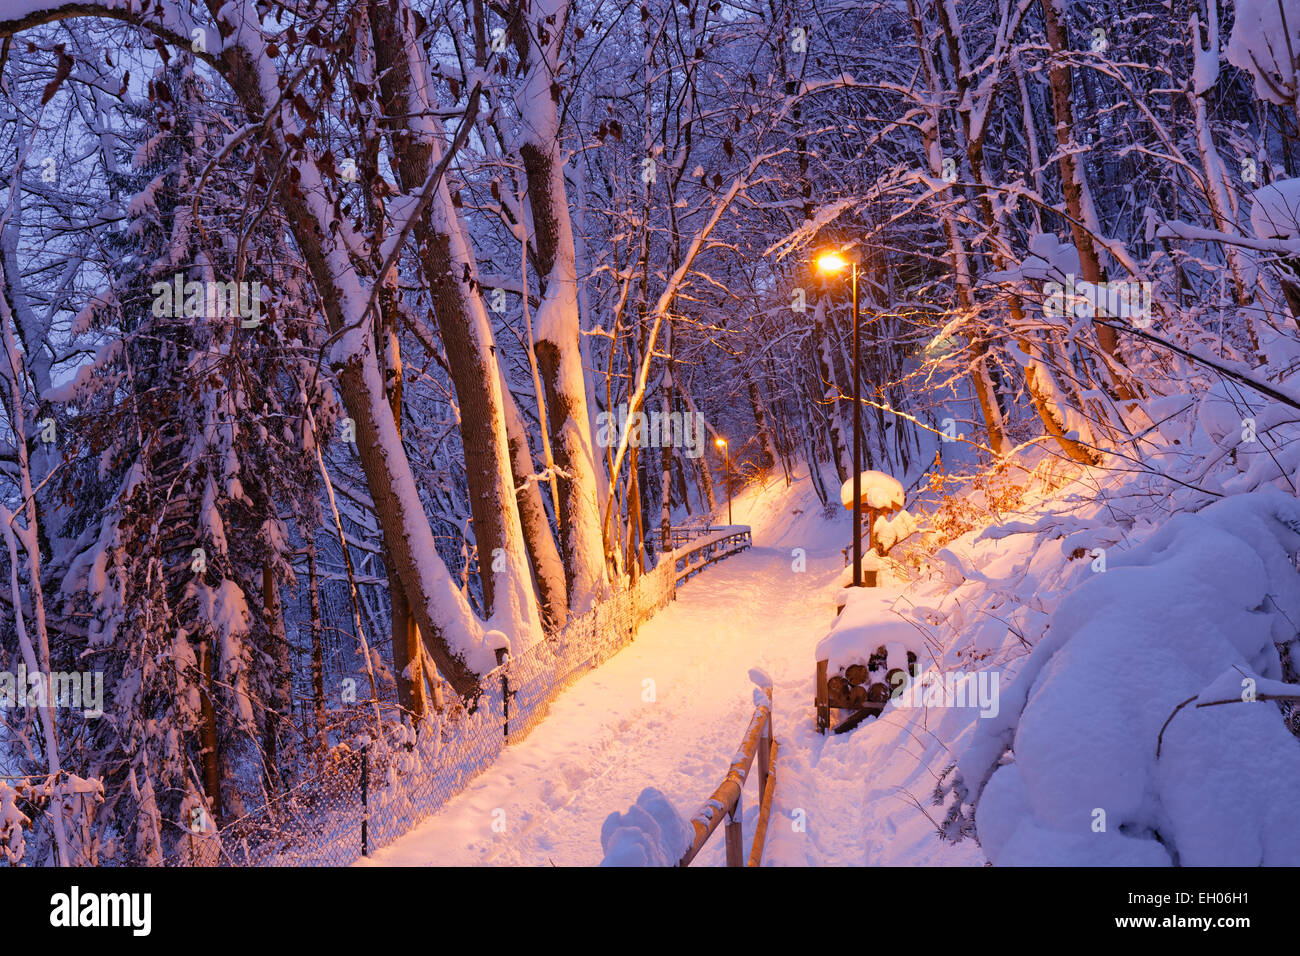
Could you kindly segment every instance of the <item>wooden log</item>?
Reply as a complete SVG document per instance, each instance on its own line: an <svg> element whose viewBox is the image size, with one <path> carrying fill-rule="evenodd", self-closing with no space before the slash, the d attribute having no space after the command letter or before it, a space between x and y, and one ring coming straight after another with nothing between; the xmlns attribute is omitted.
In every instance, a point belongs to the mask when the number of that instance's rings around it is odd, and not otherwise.
<svg viewBox="0 0 1300 956"><path fill-rule="evenodd" d="M887 650L883 647L879 647L870 657L868 663L869 670L874 672L883 669L887 666Z"/></svg>
<svg viewBox="0 0 1300 956"><path fill-rule="evenodd" d="M890 693L890 689L888 685L883 683L873 683L868 689L867 696L869 702L883 704L889 700Z"/></svg>
<svg viewBox="0 0 1300 956"><path fill-rule="evenodd" d="M852 664L847 667L845 671L845 676L849 683L854 686L866 683L869 679L869 670L867 666L863 664Z"/></svg>
<svg viewBox="0 0 1300 956"><path fill-rule="evenodd" d="M828 706L832 708L852 708L852 692L854 688L845 681L836 685L833 678L828 687Z"/></svg>
<svg viewBox="0 0 1300 956"><path fill-rule="evenodd" d="M907 679L904 671L900 668L893 668L887 672L884 682L888 691L891 696L896 692L907 685Z"/></svg>
<svg viewBox="0 0 1300 956"><path fill-rule="evenodd" d="M868 706L857 711L839 725L834 728L833 734L840 734L852 730L868 717L878 716L884 708L884 704L869 704Z"/></svg>
<svg viewBox="0 0 1300 956"><path fill-rule="evenodd" d="M852 686L849 698L849 706L854 709L859 709L865 706L869 702L868 697L868 687L861 685Z"/></svg>

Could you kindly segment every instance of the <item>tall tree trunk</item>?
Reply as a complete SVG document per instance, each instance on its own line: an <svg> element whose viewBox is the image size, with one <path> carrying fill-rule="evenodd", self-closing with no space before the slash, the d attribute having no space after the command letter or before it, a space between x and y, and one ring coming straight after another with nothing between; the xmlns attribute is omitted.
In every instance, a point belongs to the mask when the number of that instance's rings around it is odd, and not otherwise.
<svg viewBox="0 0 1300 956"><path fill-rule="evenodd" d="M1105 276L1093 232L1100 227L1087 178L1078 154L1082 151L1075 138L1076 123L1073 105L1072 69L1065 55L1070 49L1061 0L1040 0L1048 43L1052 53L1052 64L1049 70L1049 84L1051 88L1059 169L1073 243L1078 253L1082 279L1093 284L1104 282ZM1118 333L1110 326L1094 322L1098 345L1112 362L1121 363L1118 353ZM1112 383L1116 396L1125 401L1134 397L1131 389L1108 369L1103 373Z"/></svg>
<svg viewBox="0 0 1300 956"><path fill-rule="evenodd" d="M220 823L223 815L219 753L213 691L212 652L208 640L204 639L198 643L197 648L200 673L200 761L203 773L205 793L215 821Z"/></svg>
<svg viewBox="0 0 1300 956"><path fill-rule="evenodd" d="M994 264L1002 270L1010 266L1004 249L1002 228L988 191L984 154L984 127L976 125L970 87L971 73L959 24L953 21L954 11L945 0L938 0L936 7L948 46L950 62L956 79L960 132L972 173L977 204L992 241ZM1086 424L1076 416L1074 423L1067 422L1066 404L1060 400L1062 393L1053 373L1050 344L1036 345L1023 330L1017 333L1017 342L1030 360L1025 367L1026 388L1045 428L1068 456L1081 463L1098 464L1101 458L1091 446L1090 435L1081 433L1076 439L1071 432L1086 432ZM1012 294L1008 300L1013 327L1024 330L1024 315L1019 296Z"/></svg>
<svg viewBox="0 0 1300 956"><path fill-rule="evenodd" d="M427 711L423 658L420 652L418 628L399 575L390 556L390 548L384 547L384 563L389 587L391 644L399 707L405 716L409 716L414 726L419 727ZM380 293L383 326L377 330L381 353L384 357L384 377L394 424L400 440L402 433L403 385L403 367L398 329L396 290L386 283Z"/></svg>
<svg viewBox="0 0 1300 956"><path fill-rule="evenodd" d="M672 362L670 358L665 371L663 384L662 409L663 418L659 437L661 446L661 483L660 552L666 554L671 548L671 520L673 445L674 435L671 428L673 405L673 381ZM666 429L669 435L663 434Z"/></svg>
<svg viewBox="0 0 1300 956"><path fill-rule="evenodd" d="M461 414L461 435L486 616L494 626L509 633L516 649L529 645L541 631L537 597L532 584L514 490L496 347L484 303L475 286L476 269L471 248L445 177L438 178L430 213L417 218L413 230L425 279L433 296L435 312ZM445 139L426 83L427 70L407 0L372 0L368 9L387 123L392 127L396 168L401 187L408 195L422 189L445 149Z"/></svg>
<svg viewBox="0 0 1300 956"><path fill-rule="evenodd" d="M420 628L444 677L463 697L479 695L478 675L465 659L467 652L486 670L480 639L483 629L440 558L388 405L371 337L362 329L371 313L368 287L357 279L357 262L349 252L349 223L328 219L333 209L320 198L330 195L315 157L309 152L292 151L285 137L303 137L301 122L261 64L271 61L263 38L254 32L239 31L222 14L223 0L206 0L223 38L221 65L247 116L264 117L274 104L273 119L260 143L268 169L292 168L293 175L277 176L276 183L288 224L301 251L331 331L339 336L334 352L339 391L355 427L359 455L376 514Z"/></svg>
<svg viewBox="0 0 1300 956"><path fill-rule="evenodd" d="M263 748L266 765L266 779L270 788L275 789L280 785L279 756L279 744L283 726L290 717L292 708L291 667L288 642L272 562L268 559L263 561L262 580L264 626L273 665L272 686L265 717Z"/></svg>
<svg viewBox="0 0 1300 956"><path fill-rule="evenodd" d="M935 98L941 94L941 84L926 41L922 17L915 0L907 0L923 73L931 94L931 100L921 131L931 175L937 179L944 175L944 158L941 151L939 132L940 113ZM1005 454L1008 448L1002 411L990 375L990 358L987 342L975 335L972 340L971 386L985 423L989 448L999 455ZM971 290L972 279L968 255L958 222L948 202L943 202L938 209L947 242L959 308L966 314L971 314L973 305Z"/></svg>
<svg viewBox="0 0 1300 956"><path fill-rule="evenodd" d="M513 395L502 379L502 394L518 504L529 560L538 590L543 620L548 629L558 628L566 622L568 605L566 574L549 522L522 418Z"/></svg>
<svg viewBox="0 0 1300 956"><path fill-rule="evenodd" d="M757 440L761 457L760 466L764 471L770 470L776 463L776 454L767 414L760 397L754 377L742 357L740 364L741 372L755 424L755 436Z"/></svg>
<svg viewBox="0 0 1300 956"><path fill-rule="evenodd" d="M844 390L837 386L833 360L833 347L830 324L827 319L827 297L821 296L815 305L813 335L816 345L818 393L813 398L824 410L831 453L831 460L835 467L838 479L842 483L850 478L853 470L850 453L851 441L842 413L839 397L831 392Z"/></svg>
<svg viewBox="0 0 1300 956"><path fill-rule="evenodd" d="M560 93L559 51L566 27L569 0L531 0L525 15L514 18L510 31L526 71L519 96L522 136L518 151L526 174L537 264L546 289L537 316L535 349L541 374L556 466L560 506L558 518L570 608L575 613L584 613L600 599L607 587L595 465L581 349L576 253L562 163L558 107Z"/></svg>

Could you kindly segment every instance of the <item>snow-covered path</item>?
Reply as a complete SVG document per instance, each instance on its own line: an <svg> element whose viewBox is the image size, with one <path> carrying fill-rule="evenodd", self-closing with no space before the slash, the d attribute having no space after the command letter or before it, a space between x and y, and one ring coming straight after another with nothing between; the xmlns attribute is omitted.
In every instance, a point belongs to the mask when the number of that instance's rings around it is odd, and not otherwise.
<svg viewBox="0 0 1300 956"><path fill-rule="evenodd" d="M774 679L775 729L781 748L777 796L765 863L826 865L901 862L889 851L924 844L947 857L914 862L978 862L971 850L939 848L922 815L899 798L893 776L872 781L876 749L884 747L883 757L916 744L910 731L903 739L883 722L842 737L823 738L813 730L814 648L835 616L830 586L842 567L836 526L795 506L764 527L755 522L756 547L720 562L680 588L676 600L642 627L636 641L556 698L545 720L439 812L370 859L375 865L593 865L601 862L600 827L610 812L626 810L647 785L660 789L686 818L693 814L722 778L753 710L749 669L762 666ZM719 830L694 865L717 865L723 861L723 837ZM756 774L745 794L745 838L751 840L756 809ZM912 780L922 800L934 781ZM904 765L915 771L917 760L903 753ZM806 566L794 548L806 551Z"/></svg>

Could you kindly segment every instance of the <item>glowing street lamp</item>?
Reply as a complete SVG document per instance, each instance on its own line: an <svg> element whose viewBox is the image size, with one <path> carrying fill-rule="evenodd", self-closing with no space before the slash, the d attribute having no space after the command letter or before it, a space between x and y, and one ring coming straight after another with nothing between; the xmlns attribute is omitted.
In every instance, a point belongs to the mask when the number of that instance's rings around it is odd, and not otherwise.
<svg viewBox="0 0 1300 956"><path fill-rule="evenodd" d="M732 525L732 496L730 480L730 466L729 449L728 444L725 438L720 436L715 438L715 445L724 456L725 463L724 478L724 483L726 484L728 500L728 525Z"/></svg>
<svg viewBox="0 0 1300 956"><path fill-rule="evenodd" d="M828 251L820 254L815 261L816 267L822 273L828 275L834 275L838 274L851 264L846 258L836 251Z"/></svg>
<svg viewBox="0 0 1300 956"><path fill-rule="evenodd" d="M852 306L853 413L853 447L852 456L853 478L853 587L863 587L861 564L861 533L862 517L861 494L861 443L860 360L858 306L858 259L856 255L829 250L819 254L815 260L815 268L824 275L833 276L841 273L848 267L851 272Z"/></svg>

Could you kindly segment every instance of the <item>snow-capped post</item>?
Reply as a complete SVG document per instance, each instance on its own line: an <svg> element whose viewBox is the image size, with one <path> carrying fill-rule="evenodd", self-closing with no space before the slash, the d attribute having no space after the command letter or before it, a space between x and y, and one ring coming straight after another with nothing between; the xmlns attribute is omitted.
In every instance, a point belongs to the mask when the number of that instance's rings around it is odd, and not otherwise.
<svg viewBox="0 0 1300 956"><path fill-rule="evenodd" d="M877 550L876 522L878 517L891 516L901 511L905 503L905 493L902 485L897 479L878 471L869 470L855 473L854 477L841 486L841 501L846 508L855 512L853 550L854 567L853 586L876 587L881 554ZM864 557L861 552L861 512L864 508L867 512L868 549Z"/></svg>
<svg viewBox="0 0 1300 956"><path fill-rule="evenodd" d="M769 708L769 718L765 724L760 740L757 756L759 772L758 789L760 796L764 793L771 768L770 760L773 737L770 710L772 704L773 682L765 670L756 667L750 670L749 677L756 687L755 704L759 705L765 697Z"/></svg>

